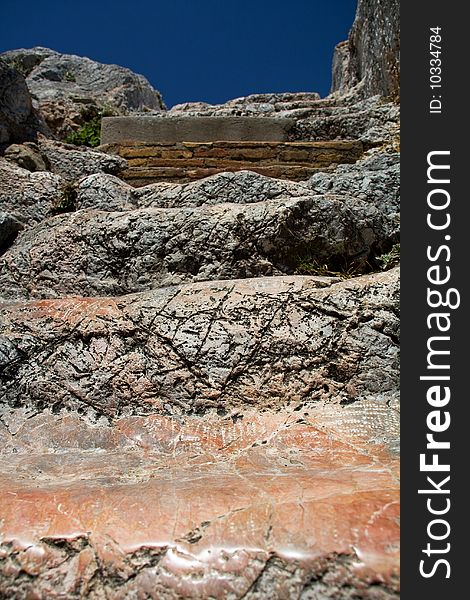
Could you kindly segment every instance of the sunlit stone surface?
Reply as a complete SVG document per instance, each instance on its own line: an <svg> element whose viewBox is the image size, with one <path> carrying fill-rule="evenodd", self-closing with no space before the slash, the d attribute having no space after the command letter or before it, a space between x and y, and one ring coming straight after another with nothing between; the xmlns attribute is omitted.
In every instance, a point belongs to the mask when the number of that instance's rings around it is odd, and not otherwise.
<svg viewBox="0 0 470 600"><path fill-rule="evenodd" d="M25 412L14 410L1 428L1 523L0 596L20 598L313 598L397 598L398 516L397 457L382 444L368 442L374 435L374 424L358 420L354 407L328 407L237 415L171 418L157 416L121 418L114 425L88 425L74 413L62 416L46 412L28 419Z"/></svg>

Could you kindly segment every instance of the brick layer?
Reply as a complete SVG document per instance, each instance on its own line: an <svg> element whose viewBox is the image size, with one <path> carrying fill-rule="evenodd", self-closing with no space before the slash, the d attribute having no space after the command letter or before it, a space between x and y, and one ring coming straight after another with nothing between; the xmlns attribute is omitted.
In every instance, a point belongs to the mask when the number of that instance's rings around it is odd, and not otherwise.
<svg viewBox="0 0 470 600"><path fill-rule="evenodd" d="M109 144L101 148L109 153L119 155L128 161L128 168L121 173L122 178L135 186L139 186L160 181L177 182L187 182L225 171L249 170L272 177L298 181L306 179L319 170L327 170L341 163L353 163L361 157L363 150L361 142L355 141L289 142L235 142L222 141L218 142L188 142L152 144L140 143Z"/></svg>

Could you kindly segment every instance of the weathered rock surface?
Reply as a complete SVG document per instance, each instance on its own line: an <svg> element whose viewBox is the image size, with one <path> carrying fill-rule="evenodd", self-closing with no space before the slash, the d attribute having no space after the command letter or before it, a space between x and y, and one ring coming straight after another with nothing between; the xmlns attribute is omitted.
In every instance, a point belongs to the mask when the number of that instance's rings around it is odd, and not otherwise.
<svg viewBox="0 0 470 600"><path fill-rule="evenodd" d="M8 146L4 153L4 156L7 160L16 164L22 168L32 172L39 171L49 171L50 165L45 156L41 152L37 144L32 142L26 142L23 144L12 144Z"/></svg>
<svg viewBox="0 0 470 600"><path fill-rule="evenodd" d="M137 110L161 110L165 108L160 93L154 89L144 77L120 66L102 64L85 57L64 54L45 48L38 47L30 49L21 49L9 51L0 55L3 60L19 69L25 75L27 85L42 115L53 132L62 138L88 120L94 109L113 109L121 114Z"/></svg>
<svg viewBox="0 0 470 600"><path fill-rule="evenodd" d="M122 158L86 148L79 148L42 138L37 143L15 144L8 147L4 158L0 158L0 211L7 212L23 224L33 224L64 210L74 210L75 192L68 184L74 182L78 182L91 174L100 173L118 173L128 164ZM96 200L98 206L101 199Z"/></svg>
<svg viewBox="0 0 470 600"><path fill-rule="evenodd" d="M183 208L144 208L114 213L92 210L85 210L50 218L20 234L15 243L3 256L0 263L0 288L4 298L55 297L70 295L117 295L185 282L292 274L303 260L313 260L339 268L352 262L359 264L385 244L390 223L375 207L355 198L346 202L345 197L323 196L307 193L305 197L285 198L249 204L221 204Z"/></svg>
<svg viewBox="0 0 470 600"><path fill-rule="evenodd" d="M369 97L352 93L345 96L336 94L320 100L315 95L305 98L306 94L299 94L299 100L295 100L296 94L289 94L291 102L269 105L274 106L274 110L254 110L258 99L261 107L265 104L258 95L251 98L250 102L246 101L250 97L233 100L221 105L211 105L200 103L188 103L180 107L173 107L163 118L178 117L182 115L195 117L208 116L250 116L254 114L259 117L272 116L294 120L297 124L290 130L290 139L308 141L335 140L361 140L368 148L390 142L399 135L399 106L393 102L387 102L377 92ZM276 106L282 107L282 110L276 110Z"/></svg>
<svg viewBox="0 0 470 600"><path fill-rule="evenodd" d="M88 425L75 413L54 415L48 412L10 416L5 427L0 421L0 486L3 498L0 510L0 595L13 599L106 598L115 600L143 596L157 600L197 599L300 600L314 599L349 600L396 600L398 596L398 463L380 442L370 443L368 436L375 426L373 412L368 420L351 405L337 411L304 409L262 414L254 410L238 416L173 419L160 416L121 418L111 427L105 424Z"/></svg>
<svg viewBox="0 0 470 600"><path fill-rule="evenodd" d="M45 124L33 108L32 101L28 88L23 75L13 68L0 58L0 148L5 144L35 139L39 130L44 133L48 130Z"/></svg>
<svg viewBox="0 0 470 600"><path fill-rule="evenodd" d="M350 40L337 49L334 71L335 93L321 100L316 93L258 94L213 107L203 103L180 105L158 119L199 116L272 117L288 125L289 160L311 160L304 152L311 146L325 161L312 178L306 169L303 183L283 181L244 170L222 173L190 183L161 183L134 188L116 177L127 164L121 158L37 138L36 144L21 144L34 109L16 72L18 99L0 96L0 115L10 105L14 119L0 121L0 144L10 145L0 163L0 521L0 597L15 600L121 600L144 597L159 600L399 600L399 269L343 280L306 274L374 263L398 238L399 196L399 107L383 97L396 97L396 1L360 0ZM124 69L37 48L6 53L7 62L23 73L47 122L60 137L112 107L116 113L163 109L160 95L143 79ZM239 158L264 159L273 148L241 147L234 143L192 144L190 157L183 141L180 148L161 148L161 156L141 156L142 148L127 147L129 161L173 161L179 152L189 161L220 159L228 170ZM360 153L333 161L326 150L351 144Z"/></svg>
<svg viewBox="0 0 470 600"><path fill-rule="evenodd" d="M310 191L307 185L263 176L250 171L220 173L197 181L184 184L168 183L158 183L138 188L134 188L116 177L100 174L93 175L81 181L77 190L77 208L95 208L100 210L115 211L137 208L164 208L195 207L227 203L249 204L287 198L304 198Z"/></svg>
<svg viewBox="0 0 470 600"><path fill-rule="evenodd" d="M386 102L379 96L375 96L362 100L342 98L337 108L322 109L301 117L297 122L293 135L297 139L311 140L324 139L356 139L361 141L365 147L373 147L392 143L399 138L400 124L399 120L400 110L396 103Z"/></svg>
<svg viewBox="0 0 470 600"><path fill-rule="evenodd" d="M52 172L61 176L64 180L71 181L77 181L86 176L97 173L119 174L127 165L127 161L119 156L112 155L85 147L78 147L68 144L66 144L42 138L39 145L41 152L48 162L49 168Z"/></svg>
<svg viewBox="0 0 470 600"><path fill-rule="evenodd" d="M95 208L108 211L118 211L139 208L163 208L194 207L224 203L247 204L297 198L319 194L336 197L340 196L344 206L348 207L366 228L367 220L375 222L374 229L381 232L383 244L395 242L398 235L399 219L399 155L395 153L378 153L367 157L355 165L340 165L333 173L321 172L311 178L309 182L299 183L266 177L250 171L231 172L222 173L187 184L175 184L159 183L137 188L132 187L115 177L99 174L83 179L77 189L77 208Z"/></svg>
<svg viewBox="0 0 470 600"><path fill-rule="evenodd" d="M376 153L369 156L353 165L339 165L333 173L317 173L310 178L308 185L314 192L323 194L328 193L353 197L367 202L376 207L381 214L387 215L398 239L399 231L400 196L400 155L396 153Z"/></svg>
<svg viewBox="0 0 470 600"><path fill-rule="evenodd" d="M60 199L63 182L61 177L52 173L45 171L31 172L16 165L0 157L0 210L9 213L22 223L36 223L51 215L53 206Z"/></svg>
<svg viewBox="0 0 470 600"><path fill-rule="evenodd" d="M365 98L379 94L383 96L399 97L400 69L400 27L399 0L359 0L355 19L347 42L342 42L337 46L333 61L333 71L332 92L346 93L354 88L357 95Z"/></svg>
<svg viewBox="0 0 470 600"><path fill-rule="evenodd" d="M97 413L111 417L128 413L168 412L199 413L212 407L230 409L250 406L278 408L287 404L318 401L350 403L369 398L387 414L387 403L398 390L398 273L396 269L383 274L373 275L338 283L310 277L272 278L195 284L117 298L71 298L1 305L1 398L12 407L24 406L31 410L44 408L95 409ZM383 436L393 435L393 431L383 426Z"/></svg>
<svg viewBox="0 0 470 600"><path fill-rule="evenodd" d="M3 252L14 240L17 236L18 232L22 230L24 226L14 217L8 213L2 212L0 210L0 252Z"/></svg>

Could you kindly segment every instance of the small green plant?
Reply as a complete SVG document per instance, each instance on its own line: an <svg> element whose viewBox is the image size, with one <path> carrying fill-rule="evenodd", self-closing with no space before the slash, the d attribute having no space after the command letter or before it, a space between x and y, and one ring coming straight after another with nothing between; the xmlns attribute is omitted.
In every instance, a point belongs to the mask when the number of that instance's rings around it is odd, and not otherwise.
<svg viewBox="0 0 470 600"><path fill-rule="evenodd" d="M400 244L395 244L389 252L377 257L376 259L380 266L381 270L387 270L392 268L398 265L400 261Z"/></svg>
<svg viewBox="0 0 470 600"><path fill-rule="evenodd" d="M101 125L101 118L98 117L85 124L79 129L71 133L67 136L65 142L79 146L97 147L100 143Z"/></svg>
<svg viewBox="0 0 470 600"><path fill-rule="evenodd" d="M95 107L87 107L82 110L82 116L86 122L77 130L70 133L65 140L68 143L80 146L96 147L96 146L100 145L101 125L102 118L108 116L112 116L116 113L112 109L106 108L97 110Z"/></svg>
<svg viewBox="0 0 470 600"><path fill-rule="evenodd" d="M69 70L67 70L64 75L64 80L68 82L76 82L76 78L73 72Z"/></svg>
<svg viewBox="0 0 470 600"><path fill-rule="evenodd" d="M346 279L360 275L371 270L368 262L350 262L338 267L332 267L325 263L321 263L316 259L308 256L299 258L296 268L296 274L303 275L337 277L342 279Z"/></svg>
<svg viewBox="0 0 470 600"><path fill-rule="evenodd" d="M75 211L76 207L77 191L76 185L71 182L67 182L63 184L63 185L57 198L54 202L52 206L52 211L54 214L58 214Z"/></svg>

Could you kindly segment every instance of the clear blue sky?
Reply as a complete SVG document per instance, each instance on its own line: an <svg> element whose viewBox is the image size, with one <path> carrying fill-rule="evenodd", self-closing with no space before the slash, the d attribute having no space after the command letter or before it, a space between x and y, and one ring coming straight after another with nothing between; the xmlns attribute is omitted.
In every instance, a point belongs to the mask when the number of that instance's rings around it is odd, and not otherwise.
<svg viewBox="0 0 470 600"><path fill-rule="evenodd" d="M252 93L290 91L318 91L323 96L329 92L331 80L331 60L335 44L346 38L354 17L356 0L89 0L2 0L0 36L0 51L38 45L52 48L61 52L83 55L102 62L123 65L145 75L162 94L168 106L185 101L204 101L216 103Z"/></svg>

